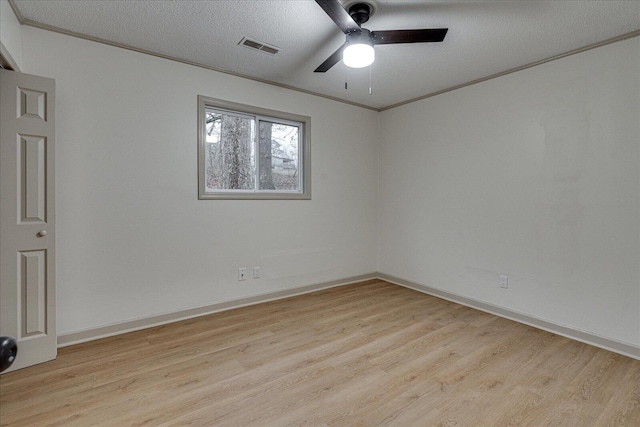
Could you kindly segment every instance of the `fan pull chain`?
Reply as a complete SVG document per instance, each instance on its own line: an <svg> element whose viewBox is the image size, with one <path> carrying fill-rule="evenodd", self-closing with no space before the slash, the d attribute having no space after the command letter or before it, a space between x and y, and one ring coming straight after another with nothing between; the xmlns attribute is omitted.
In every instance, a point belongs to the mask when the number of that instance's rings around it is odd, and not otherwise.
<svg viewBox="0 0 640 427"><path fill-rule="evenodd" d="M344 69L345 67L345 90L349 89L348 88L348 82L347 84L348 78L348 67L345 66Z"/></svg>
<svg viewBox="0 0 640 427"><path fill-rule="evenodd" d="M369 68L370 73L369 74L369 95L372 95L372 65L370 65Z"/></svg>

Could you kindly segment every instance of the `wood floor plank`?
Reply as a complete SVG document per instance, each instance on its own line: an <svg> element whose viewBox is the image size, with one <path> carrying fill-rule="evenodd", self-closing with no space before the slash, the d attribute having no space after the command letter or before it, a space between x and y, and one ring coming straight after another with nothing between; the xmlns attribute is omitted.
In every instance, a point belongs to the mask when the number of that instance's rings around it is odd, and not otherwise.
<svg viewBox="0 0 640 427"><path fill-rule="evenodd" d="M630 366L626 376L618 384L617 390L611 397L610 401L605 407L598 419L598 425L614 426L629 425L629 420L638 419L640 411L640 366Z"/></svg>
<svg viewBox="0 0 640 427"><path fill-rule="evenodd" d="M635 360L379 280L372 280L257 305L240 308L59 349L57 360L0 376L0 426L260 426L491 426L495 425L640 426L640 361Z"/></svg>

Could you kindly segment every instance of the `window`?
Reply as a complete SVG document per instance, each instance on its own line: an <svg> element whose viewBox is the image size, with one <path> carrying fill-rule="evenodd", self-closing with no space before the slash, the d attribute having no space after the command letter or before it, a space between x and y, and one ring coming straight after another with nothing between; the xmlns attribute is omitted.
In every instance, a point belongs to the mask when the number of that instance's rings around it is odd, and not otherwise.
<svg viewBox="0 0 640 427"><path fill-rule="evenodd" d="M199 154L198 159L199 199L310 199L310 117L275 111L199 96L198 101L199 127Z"/></svg>

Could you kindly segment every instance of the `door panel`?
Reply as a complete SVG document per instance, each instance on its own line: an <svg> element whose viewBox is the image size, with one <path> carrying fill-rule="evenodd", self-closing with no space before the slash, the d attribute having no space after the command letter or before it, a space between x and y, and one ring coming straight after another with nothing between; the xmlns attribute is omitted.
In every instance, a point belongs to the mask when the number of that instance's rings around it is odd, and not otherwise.
<svg viewBox="0 0 640 427"><path fill-rule="evenodd" d="M30 136L19 135L18 160L18 166L17 177L20 183L20 190L18 193L18 204L21 211L20 222L35 222L46 223L46 199L46 138Z"/></svg>
<svg viewBox="0 0 640 427"><path fill-rule="evenodd" d="M14 337L18 344L18 353L15 361L9 371L54 359L57 352L55 317L55 197L54 164L55 118L54 111L55 85L54 80L0 69L0 292L0 335Z"/></svg>
<svg viewBox="0 0 640 427"><path fill-rule="evenodd" d="M46 262L47 256L46 251L42 250L32 251L20 252L20 260L18 284L20 284L19 303L19 311L25 315L22 316L18 337L21 338L33 337L37 335L46 335L47 331L46 312L46 301L47 285Z"/></svg>

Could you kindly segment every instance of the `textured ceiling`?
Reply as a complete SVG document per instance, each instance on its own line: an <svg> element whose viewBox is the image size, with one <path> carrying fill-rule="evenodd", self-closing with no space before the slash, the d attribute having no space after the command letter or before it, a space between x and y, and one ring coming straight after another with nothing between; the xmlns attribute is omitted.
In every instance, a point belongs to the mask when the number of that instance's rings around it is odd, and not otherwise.
<svg viewBox="0 0 640 427"><path fill-rule="evenodd" d="M432 43L376 46L376 62L371 66L372 94L368 92L370 69L348 69L341 62L325 74L313 73L314 69L344 42L344 35L313 0L177 1L52 0L48 1L12 0L26 24L52 27L228 72L288 86L376 108L381 108L430 94L634 32L640 30L640 1L524 1L420 1L374 0L376 12L364 26L371 30L380 30L448 27L449 31L443 43ZM244 36L282 48L275 57L237 45ZM345 75L349 83L348 90L344 89Z"/></svg>

